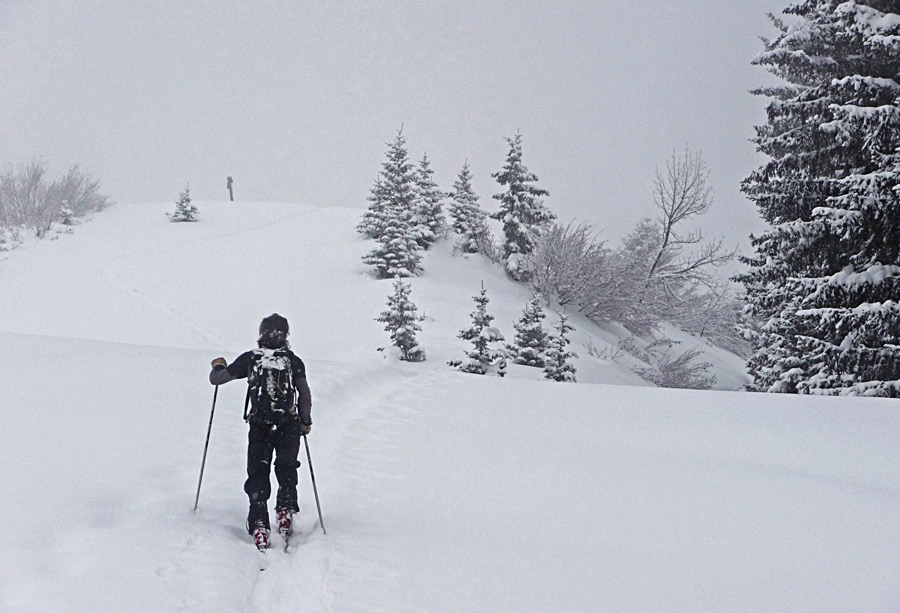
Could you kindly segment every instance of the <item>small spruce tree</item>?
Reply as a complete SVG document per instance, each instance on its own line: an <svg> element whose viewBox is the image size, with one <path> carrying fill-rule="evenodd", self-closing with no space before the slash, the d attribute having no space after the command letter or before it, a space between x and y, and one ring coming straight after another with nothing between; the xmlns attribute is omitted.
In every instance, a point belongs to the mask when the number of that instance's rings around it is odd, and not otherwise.
<svg viewBox="0 0 900 613"><path fill-rule="evenodd" d="M497 349L493 348L494 343L503 343L504 338L497 328L490 325L494 317L486 312L489 301L485 289L482 285L481 293L473 298L476 303L476 310L471 313L472 325L468 328L461 330L458 337L473 343L473 349L465 354L469 361L452 361L448 363L463 372L482 375L495 372L502 377L506 374L506 355L502 348Z"/></svg>
<svg viewBox="0 0 900 613"><path fill-rule="evenodd" d="M486 214L478 203L478 197L474 192L472 185L472 174L466 161L453 186L453 191L447 195L450 199L449 211L452 222L451 226L454 232L460 236L459 249L465 253L479 253L492 242L489 229L486 222Z"/></svg>
<svg viewBox="0 0 900 613"><path fill-rule="evenodd" d="M562 313L556 327L556 334L551 337L546 355L546 363L544 369L546 379L562 382L576 382L576 367L569 361L578 355L566 348L571 343L567 336L574 328L568 324L568 316Z"/></svg>
<svg viewBox="0 0 900 613"><path fill-rule="evenodd" d="M513 363L523 365L542 368L545 366L545 353L549 347L549 336L542 326L542 320L546 317L539 297L535 296L529 302L523 311L522 316L514 326L516 332L513 343L507 346L507 351L513 356Z"/></svg>
<svg viewBox="0 0 900 613"><path fill-rule="evenodd" d="M176 205L176 209L169 219L174 222L194 222L199 214L197 207L192 202L190 196L189 187L188 185L180 195Z"/></svg>
<svg viewBox="0 0 900 613"><path fill-rule="evenodd" d="M422 321L418 315L416 306L410 298L411 287L398 278L393 285L394 291L388 298L387 309L375 320L385 324L384 329L389 332L392 344L398 348L401 354L400 359L404 361L415 362L425 361L425 352L418 344L416 333L422 329L417 322Z"/></svg>
<svg viewBox="0 0 900 613"><path fill-rule="evenodd" d="M522 161L522 135L518 133L512 138L507 138L510 148L505 165L502 170L491 175L500 185L506 187L506 191L492 196L501 202L501 209L491 217L502 222L504 235L503 251L507 272L516 280L527 280L528 274L523 258L533 252L537 240L542 232L557 217L543 203L542 197L548 195L547 191L533 185L539 178L529 171Z"/></svg>
<svg viewBox="0 0 900 613"><path fill-rule="evenodd" d="M77 225L80 223L77 217L72 209L68 206L67 202L64 201L59 213L60 223L63 225L70 226Z"/></svg>
<svg viewBox="0 0 900 613"><path fill-rule="evenodd" d="M442 204L445 194L441 192L433 178L434 171L430 167L430 162L426 154L423 155L415 175L416 193L412 230L420 247L427 249L437 240L443 231L445 223L442 208Z"/></svg>

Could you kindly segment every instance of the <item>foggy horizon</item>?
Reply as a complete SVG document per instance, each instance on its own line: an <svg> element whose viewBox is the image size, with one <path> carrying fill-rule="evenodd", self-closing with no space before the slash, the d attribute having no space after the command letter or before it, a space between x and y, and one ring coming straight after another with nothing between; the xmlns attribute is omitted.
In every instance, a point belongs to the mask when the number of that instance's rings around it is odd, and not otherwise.
<svg viewBox="0 0 900 613"><path fill-rule="evenodd" d="M764 227L752 203L739 193L740 181L763 162L751 141L754 126L763 122L765 101L748 92L773 78L750 62L763 49L759 37L775 34L765 13L781 11L783 1L727 7L711 1L674 3L648 9L583 2L546 6L523 2L441 4L313 3L303 8L290 2L212 3L153 2L153 9L108 2L79 5L58 1L31 3L15 0L0 7L0 164L18 165L36 158L45 161L53 175L76 163L100 180L103 191L118 203L174 201L188 183L195 200L227 200L226 177L233 176L235 199L364 208L388 144L402 126L414 162L427 152L439 186L447 192L466 159L472 168L475 188L486 211L497 209L491 195L502 191L489 175L502 167L509 147L504 139L520 131L524 139L524 162L550 194L546 202L562 222L586 222L612 242L628 232L639 218L653 215L652 188L655 170L686 146L701 152L709 167L715 202L709 214L695 221L710 238L720 236L747 249L747 235Z"/></svg>

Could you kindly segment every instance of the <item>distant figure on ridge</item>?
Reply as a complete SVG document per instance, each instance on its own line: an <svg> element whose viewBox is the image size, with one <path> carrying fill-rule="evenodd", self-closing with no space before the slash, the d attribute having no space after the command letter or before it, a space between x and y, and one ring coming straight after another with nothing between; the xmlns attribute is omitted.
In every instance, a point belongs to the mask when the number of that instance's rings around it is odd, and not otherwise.
<svg viewBox="0 0 900 613"><path fill-rule="evenodd" d="M269 516L267 502L271 494L270 473L273 451L275 452L275 474L279 485L276 500L276 510L279 533L287 540L292 533L292 517L299 509L297 497L298 469L301 463L297 460L301 438L311 431L311 394L306 378L305 364L291 350L287 340L289 330L288 321L277 313L262 320L259 330L258 348L243 353L230 364L222 357L213 360L209 380L214 385L220 385L236 379L248 378L249 414L245 404L245 418L250 425L247 464L248 477L244 486L250 505L246 529L254 538L257 547L264 549L269 546Z"/></svg>

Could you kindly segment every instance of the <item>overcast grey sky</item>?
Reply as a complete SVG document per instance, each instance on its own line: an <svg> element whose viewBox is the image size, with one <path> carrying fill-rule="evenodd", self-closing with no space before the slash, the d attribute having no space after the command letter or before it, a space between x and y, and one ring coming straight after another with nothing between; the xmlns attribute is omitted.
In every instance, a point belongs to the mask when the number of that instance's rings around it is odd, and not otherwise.
<svg viewBox="0 0 900 613"><path fill-rule="evenodd" d="M106 193L119 202L173 201L188 182L195 200L226 199L225 176L234 176L237 199L292 201L363 208L389 142L402 124L414 160L427 151L440 186L448 191L464 160L469 159L483 207L495 211L498 187L489 176L505 162L507 136L523 133L525 162L551 194L546 203L564 220L587 221L615 240L651 213L654 169L687 144L701 151L709 164L717 203L700 225L733 243L762 228L754 206L739 193L739 182L762 161L752 146L753 126L764 120L764 100L747 91L772 80L764 70L749 64L762 47L759 37L775 33L765 14L782 10L787 0L680 0L638 3L603 1L336 1L128 1L0 0L0 164L17 164L39 156L57 173L76 162L100 179Z"/></svg>

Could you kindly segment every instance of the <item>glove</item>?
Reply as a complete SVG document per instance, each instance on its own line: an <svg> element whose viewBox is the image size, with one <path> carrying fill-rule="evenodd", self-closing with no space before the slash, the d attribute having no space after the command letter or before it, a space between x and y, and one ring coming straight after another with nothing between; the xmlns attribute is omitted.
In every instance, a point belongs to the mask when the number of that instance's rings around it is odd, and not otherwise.
<svg viewBox="0 0 900 613"><path fill-rule="evenodd" d="M309 434L311 430L312 424L301 424L300 431L301 435L304 436Z"/></svg>
<svg viewBox="0 0 900 613"><path fill-rule="evenodd" d="M219 368L223 368L227 366L227 362L224 358L220 357L213 360L212 359L211 365L214 369Z"/></svg>

